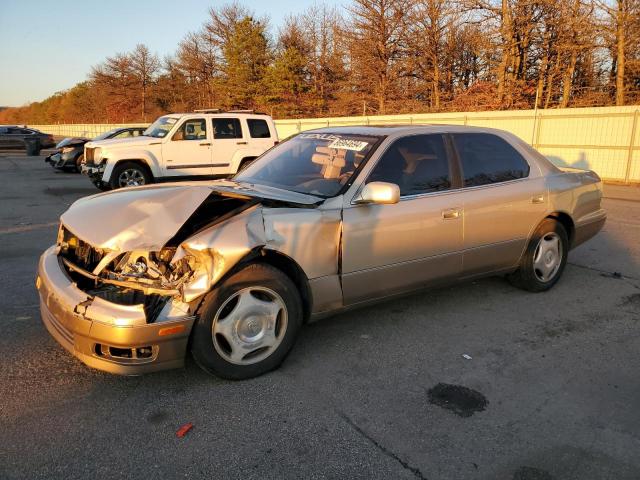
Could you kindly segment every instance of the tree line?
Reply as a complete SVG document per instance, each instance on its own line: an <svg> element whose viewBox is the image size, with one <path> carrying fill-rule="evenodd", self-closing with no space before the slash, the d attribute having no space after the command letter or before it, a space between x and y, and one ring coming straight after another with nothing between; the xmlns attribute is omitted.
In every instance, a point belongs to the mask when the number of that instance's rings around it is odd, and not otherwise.
<svg viewBox="0 0 640 480"><path fill-rule="evenodd" d="M0 111L0 123L97 123L146 122L163 113L185 111L206 107L256 109L280 118L290 118L393 113L615 105L640 103L640 0L354 0L340 9L318 3L300 15L289 15L275 32L267 18L261 18L237 2L211 8L200 30L186 34L174 53L161 59L145 45L137 45L131 52L119 53L92 68L86 80L41 102Z"/></svg>

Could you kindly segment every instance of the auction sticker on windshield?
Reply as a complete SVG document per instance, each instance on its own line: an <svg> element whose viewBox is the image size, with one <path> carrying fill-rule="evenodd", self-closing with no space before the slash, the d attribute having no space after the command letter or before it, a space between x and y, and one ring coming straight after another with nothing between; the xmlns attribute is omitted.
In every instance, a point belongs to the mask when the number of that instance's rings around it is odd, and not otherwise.
<svg viewBox="0 0 640 480"><path fill-rule="evenodd" d="M328 145L328 148L335 149L339 149L355 151L361 151L368 146L368 142L356 140L347 139L343 138L338 138Z"/></svg>

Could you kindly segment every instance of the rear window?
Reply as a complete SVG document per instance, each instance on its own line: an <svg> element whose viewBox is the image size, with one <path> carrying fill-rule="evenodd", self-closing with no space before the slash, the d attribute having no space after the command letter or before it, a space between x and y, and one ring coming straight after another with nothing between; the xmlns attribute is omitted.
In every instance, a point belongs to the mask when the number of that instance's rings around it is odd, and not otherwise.
<svg viewBox="0 0 640 480"><path fill-rule="evenodd" d="M478 133L454 134L453 138L456 149L461 161L465 187L477 186L508 181L523 178L529 176L529 165L521 155L505 140L495 135Z"/></svg>
<svg viewBox="0 0 640 480"><path fill-rule="evenodd" d="M247 119L249 129L251 138L270 138L270 134L269 127L266 121L261 119Z"/></svg>

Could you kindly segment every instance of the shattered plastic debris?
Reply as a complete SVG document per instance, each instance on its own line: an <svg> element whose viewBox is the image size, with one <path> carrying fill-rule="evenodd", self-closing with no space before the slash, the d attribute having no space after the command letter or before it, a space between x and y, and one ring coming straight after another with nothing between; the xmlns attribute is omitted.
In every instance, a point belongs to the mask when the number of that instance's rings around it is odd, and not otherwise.
<svg viewBox="0 0 640 480"><path fill-rule="evenodd" d="M462 357L466 359L467 360L471 360L472 358L471 356L465 353L466 354L462 354Z"/></svg>
<svg viewBox="0 0 640 480"><path fill-rule="evenodd" d="M177 438L182 438L193 428L193 424L190 422L180 427L176 433Z"/></svg>

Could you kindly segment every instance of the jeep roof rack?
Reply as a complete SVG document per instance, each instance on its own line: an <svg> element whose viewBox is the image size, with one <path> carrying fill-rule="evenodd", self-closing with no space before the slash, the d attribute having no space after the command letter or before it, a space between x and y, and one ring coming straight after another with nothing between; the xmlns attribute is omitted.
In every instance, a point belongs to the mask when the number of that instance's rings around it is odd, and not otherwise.
<svg viewBox="0 0 640 480"><path fill-rule="evenodd" d="M247 114L266 115L265 113L259 112L252 109L237 109L225 110L217 108L207 108L203 109L195 109L193 113L242 113Z"/></svg>

